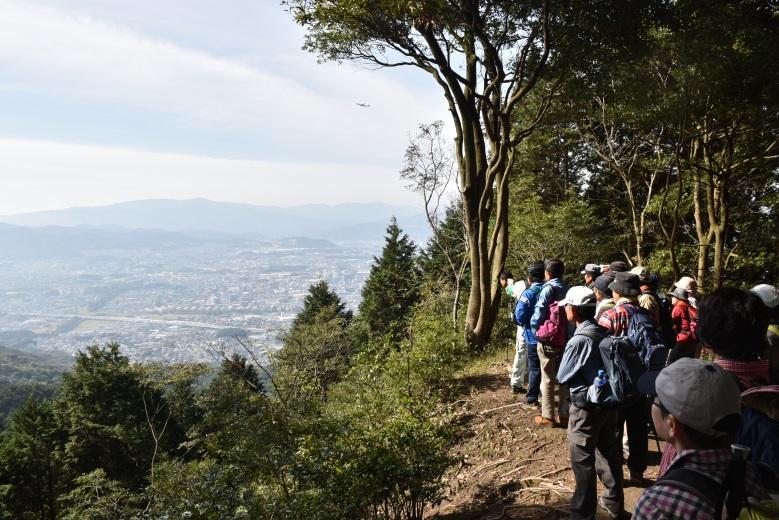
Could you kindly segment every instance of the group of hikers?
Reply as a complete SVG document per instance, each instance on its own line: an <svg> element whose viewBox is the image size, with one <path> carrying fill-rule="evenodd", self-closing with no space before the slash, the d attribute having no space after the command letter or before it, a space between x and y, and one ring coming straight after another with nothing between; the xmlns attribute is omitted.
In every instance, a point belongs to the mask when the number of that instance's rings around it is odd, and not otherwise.
<svg viewBox="0 0 779 520"><path fill-rule="evenodd" d="M641 266L630 268L622 261L584 266L582 284L568 288L563 280L565 264L557 258L528 265L526 279L517 281L509 271L500 274L500 283L513 301L511 317L517 326L516 349L510 384L514 394L524 394L527 403L541 408L534 422L540 427L567 427L572 469L576 484L570 507L572 519L595 519L599 503L610 518L630 518L624 507L624 487L645 487L632 513L635 519L779 518L779 289L765 283L746 291L726 286L701 295L693 277L686 276L676 281L669 292L660 292L658 277ZM658 443L665 440L656 481L646 479L650 430ZM606 490L598 501L597 476ZM627 467L627 477L623 476L623 462Z"/></svg>

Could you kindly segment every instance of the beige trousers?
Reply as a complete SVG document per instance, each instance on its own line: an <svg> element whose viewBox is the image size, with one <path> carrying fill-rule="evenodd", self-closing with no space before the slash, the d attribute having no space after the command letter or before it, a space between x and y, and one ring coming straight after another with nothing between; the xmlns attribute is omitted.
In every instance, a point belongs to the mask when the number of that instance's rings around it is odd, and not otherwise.
<svg viewBox="0 0 779 520"><path fill-rule="evenodd" d="M551 420L555 420L555 386L557 386L558 394L558 415L563 418L567 418L569 414L569 393L568 386L559 384L556 381L557 374L562 355L562 350L552 355L547 355L543 344L539 342L537 348L541 369L541 409L543 417ZM550 347L545 348L551 351Z"/></svg>

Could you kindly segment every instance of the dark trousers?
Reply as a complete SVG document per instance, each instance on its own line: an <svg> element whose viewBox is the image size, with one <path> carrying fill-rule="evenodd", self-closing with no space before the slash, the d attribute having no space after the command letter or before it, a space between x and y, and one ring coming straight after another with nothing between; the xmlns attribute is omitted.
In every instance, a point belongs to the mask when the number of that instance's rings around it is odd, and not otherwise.
<svg viewBox="0 0 779 520"><path fill-rule="evenodd" d="M592 520L596 519L597 501L597 482L596 477L600 479L606 489L603 499L604 504L612 514L620 513L624 507L621 444L621 424L618 411L612 410L583 410L571 404L567 435L570 443L571 464L576 484L570 507L572 520Z"/></svg>
<svg viewBox="0 0 779 520"><path fill-rule="evenodd" d="M539 398L541 374L540 361L537 350L537 344L527 346L528 380L527 402L537 402Z"/></svg>
<svg viewBox="0 0 779 520"><path fill-rule="evenodd" d="M622 414L622 420L626 424L627 430L629 452L629 456L626 462L630 473L641 477L647 468L648 446L648 421L647 404L642 398L635 403L624 408Z"/></svg>

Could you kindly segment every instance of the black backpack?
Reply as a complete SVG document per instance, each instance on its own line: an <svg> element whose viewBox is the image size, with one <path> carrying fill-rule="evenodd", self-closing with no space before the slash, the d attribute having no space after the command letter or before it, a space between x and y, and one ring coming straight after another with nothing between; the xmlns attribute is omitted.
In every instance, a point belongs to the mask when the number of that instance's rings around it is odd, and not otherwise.
<svg viewBox="0 0 779 520"><path fill-rule="evenodd" d="M637 388L637 383L639 376L645 372L638 352L633 343L625 336L608 336L601 341L598 346L611 392L600 404L604 408L612 408L630 404L641 398Z"/></svg>
<svg viewBox="0 0 779 520"><path fill-rule="evenodd" d="M656 481L655 485L663 484L687 491L714 506L716 519L723 518L723 508L726 513L725 519L732 520L739 518L744 509L749 510L751 515L761 508L760 504L752 505L745 488L746 474L746 455L739 455L735 452L745 447L733 445L734 453L726 474L725 481L721 484L709 476L701 472L687 468L672 468L665 473L662 478ZM772 492L779 489L779 479L768 467L761 464L754 464L754 468L762 485ZM766 518L768 517L755 515L749 518Z"/></svg>

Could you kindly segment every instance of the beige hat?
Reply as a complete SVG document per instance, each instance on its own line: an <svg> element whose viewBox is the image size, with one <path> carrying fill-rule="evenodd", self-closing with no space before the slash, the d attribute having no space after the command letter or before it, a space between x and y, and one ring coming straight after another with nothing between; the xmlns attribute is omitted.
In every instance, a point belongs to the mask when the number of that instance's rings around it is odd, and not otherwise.
<svg viewBox="0 0 779 520"><path fill-rule="evenodd" d="M693 277L687 276L682 276L674 285L675 287L683 289L687 291L694 291L697 287L697 283Z"/></svg>
<svg viewBox="0 0 779 520"><path fill-rule="evenodd" d="M642 281L644 281L648 280L649 276L649 271L646 267L640 266L636 266L630 270L630 273L637 275Z"/></svg>

